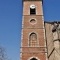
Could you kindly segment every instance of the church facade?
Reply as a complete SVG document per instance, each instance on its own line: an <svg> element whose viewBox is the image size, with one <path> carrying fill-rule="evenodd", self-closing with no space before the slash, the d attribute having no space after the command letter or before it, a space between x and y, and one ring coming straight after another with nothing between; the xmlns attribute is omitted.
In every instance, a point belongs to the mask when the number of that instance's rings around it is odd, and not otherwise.
<svg viewBox="0 0 60 60"><path fill-rule="evenodd" d="M44 22L43 7L43 1L41 0L23 0L23 14L22 18L23 16L22 21L22 25L21 40L20 55L20 60L59 60L60 52L60 22Z"/></svg>
<svg viewBox="0 0 60 60"><path fill-rule="evenodd" d="M60 58L60 22L54 21L56 22L45 22L45 37L47 50L47 56L48 60L60 60L59 56Z"/></svg>

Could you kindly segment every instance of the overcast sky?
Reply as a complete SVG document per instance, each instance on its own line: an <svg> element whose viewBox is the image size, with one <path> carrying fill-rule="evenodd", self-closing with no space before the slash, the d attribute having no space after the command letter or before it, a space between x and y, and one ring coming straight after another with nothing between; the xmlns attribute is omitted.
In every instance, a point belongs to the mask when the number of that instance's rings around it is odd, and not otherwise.
<svg viewBox="0 0 60 60"><path fill-rule="evenodd" d="M20 51L20 47L21 33L21 28L22 22L21 24L22 20L22 7L23 9L22 4L22 0L0 0L0 45L2 46L6 49L6 53L9 59L12 60L18 60L21 58L19 57ZM60 0L43 0L43 4L44 18L45 21L60 21Z"/></svg>

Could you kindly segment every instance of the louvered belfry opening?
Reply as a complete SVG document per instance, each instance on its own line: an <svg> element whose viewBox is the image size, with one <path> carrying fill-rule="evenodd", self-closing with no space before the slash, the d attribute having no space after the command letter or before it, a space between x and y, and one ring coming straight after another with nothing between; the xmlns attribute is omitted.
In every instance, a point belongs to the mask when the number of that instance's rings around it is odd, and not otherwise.
<svg viewBox="0 0 60 60"><path fill-rule="evenodd" d="M32 15L36 14L36 9L34 8L35 9L30 8L30 15Z"/></svg>

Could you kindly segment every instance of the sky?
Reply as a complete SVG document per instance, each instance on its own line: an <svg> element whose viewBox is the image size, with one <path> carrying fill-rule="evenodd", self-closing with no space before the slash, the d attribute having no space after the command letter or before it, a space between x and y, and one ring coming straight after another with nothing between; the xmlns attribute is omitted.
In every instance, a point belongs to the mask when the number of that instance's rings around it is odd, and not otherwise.
<svg viewBox="0 0 60 60"><path fill-rule="evenodd" d="M22 4L22 0L0 0L0 46L3 46L5 48L7 56L9 60L19 60L20 58L20 48L21 34L21 30L22 26L21 28L22 24L22 11L23 5ZM43 6L44 20L47 21L60 21L60 0L43 0Z"/></svg>
<svg viewBox="0 0 60 60"><path fill-rule="evenodd" d="M47 21L60 21L60 0L43 0L43 6L44 16L44 20Z"/></svg>

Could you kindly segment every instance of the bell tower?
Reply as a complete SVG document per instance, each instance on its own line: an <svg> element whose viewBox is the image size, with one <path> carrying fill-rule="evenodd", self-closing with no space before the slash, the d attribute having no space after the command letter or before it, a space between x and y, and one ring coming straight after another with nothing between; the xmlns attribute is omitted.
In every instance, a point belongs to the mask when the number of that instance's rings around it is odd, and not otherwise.
<svg viewBox="0 0 60 60"><path fill-rule="evenodd" d="M46 60L46 49L45 39L44 35L45 37L44 32L45 28L44 30L44 24L43 13L42 4L42 0L23 0L23 12L22 25L22 29L21 42L21 46L20 50L21 48L20 55L20 60Z"/></svg>

